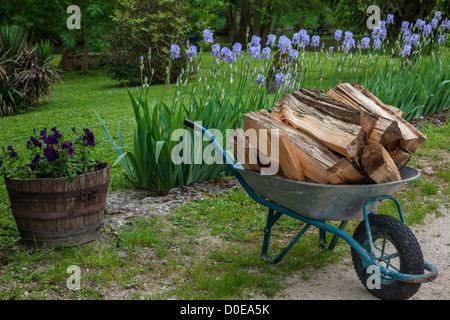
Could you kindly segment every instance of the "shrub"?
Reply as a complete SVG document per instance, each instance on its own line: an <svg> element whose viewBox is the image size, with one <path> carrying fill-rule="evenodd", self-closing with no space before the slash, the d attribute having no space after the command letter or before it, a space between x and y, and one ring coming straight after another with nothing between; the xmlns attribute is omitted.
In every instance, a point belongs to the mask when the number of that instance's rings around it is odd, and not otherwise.
<svg viewBox="0 0 450 320"><path fill-rule="evenodd" d="M15 26L11 27L5 27L1 29L0 50L0 116L11 115L16 114L26 108L35 106L41 98L45 97L50 95L50 86L52 82L59 81L59 77L56 71L50 63L53 58L53 45L48 41L41 41L35 44L28 42L26 32L21 28Z"/></svg>
<svg viewBox="0 0 450 320"><path fill-rule="evenodd" d="M130 2L123 2L121 10L117 10L113 19L114 27L106 38L108 48L105 54L105 69L108 75L114 80L135 84L140 83L139 56L146 56L150 46L152 50L153 84L166 83L166 66L169 59L169 52L167 48L172 44L180 44L185 42L186 20L178 12L178 6L171 1L151 1L137 0ZM186 68L185 59L180 59L173 62L170 78L175 80L182 68ZM150 77L150 70L145 70L144 76Z"/></svg>

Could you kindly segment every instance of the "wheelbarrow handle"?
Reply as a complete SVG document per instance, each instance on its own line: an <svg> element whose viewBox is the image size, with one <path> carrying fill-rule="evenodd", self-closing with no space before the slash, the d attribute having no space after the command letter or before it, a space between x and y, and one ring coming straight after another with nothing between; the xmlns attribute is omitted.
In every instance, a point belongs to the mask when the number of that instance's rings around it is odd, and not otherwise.
<svg viewBox="0 0 450 320"><path fill-rule="evenodd" d="M192 121L186 118L183 122L185 126L189 127L196 131L201 133L202 135L208 139L208 140L219 154L222 154L222 158L224 162L231 170L234 174L239 174L235 172L233 160L229 157L224 149L216 140L216 138L206 129L198 124L196 124Z"/></svg>
<svg viewBox="0 0 450 320"><path fill-rule="evenodd" d="M194 122L188 119L185 119L183 122L185 126L189 127L193 129L194 129L194 124L195 126Z"/></svg>

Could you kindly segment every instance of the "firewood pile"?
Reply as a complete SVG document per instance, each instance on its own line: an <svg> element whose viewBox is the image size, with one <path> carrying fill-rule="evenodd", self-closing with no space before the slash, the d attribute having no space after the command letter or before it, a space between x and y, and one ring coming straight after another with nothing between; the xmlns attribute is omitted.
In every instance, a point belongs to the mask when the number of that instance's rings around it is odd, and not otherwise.
<svg viewBox="0 0 450 320"><path fill-rule="evenodd" d="M407 164L411 157L426 140L424 135L402 118L401 109L385 104L369 91L357 84L342 83L326 93L316 89L300 89L284 96L277 100L271 112L263 110L244 114L244 130L235 129L229 138L234 154L245 169L261 172L276 163L276 175L301 181L325 184L359 184L392 182L402 180L399 171Z"/></svg>

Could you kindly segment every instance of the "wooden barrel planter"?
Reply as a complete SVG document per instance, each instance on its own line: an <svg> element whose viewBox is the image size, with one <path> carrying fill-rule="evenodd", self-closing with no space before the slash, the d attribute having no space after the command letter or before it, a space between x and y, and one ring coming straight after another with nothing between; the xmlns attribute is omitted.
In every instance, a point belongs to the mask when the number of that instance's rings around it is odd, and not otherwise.
<svg viewBox="0 0 450 320"><path fill-rule="evenodd" d="M110 166L106 163L99 163L95 171L85 174L77 175L71 183L64 178L22 179L16 179L4 178L10 200L12 213L15 219L21 237L28 247L50 248L63 245L69 246L81 244L95 240L100 236L106 202Z"/></svg>

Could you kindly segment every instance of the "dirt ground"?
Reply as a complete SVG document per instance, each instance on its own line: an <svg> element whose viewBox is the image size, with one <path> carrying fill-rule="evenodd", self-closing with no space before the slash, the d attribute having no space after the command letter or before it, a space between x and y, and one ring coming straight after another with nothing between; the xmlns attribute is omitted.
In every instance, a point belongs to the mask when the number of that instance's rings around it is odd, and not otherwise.
<svg viewBox="0 0 450 320"><path fill-rule="evenodd" d="M358 278L355 272L350 258L340 263L334 264L326 268L320 269L310 275L308 279L304 280L301 273L295 275L289 278L290 287L277 295L274 299L293 300L378 300L367 291ZM410 300L450 300L450 212L443 207L441 211L444 215L437 218L428 216L423 224L411 228L419 241L425 260L438 268L439 275L433 282L422 284L419 290Z"/></svg>

